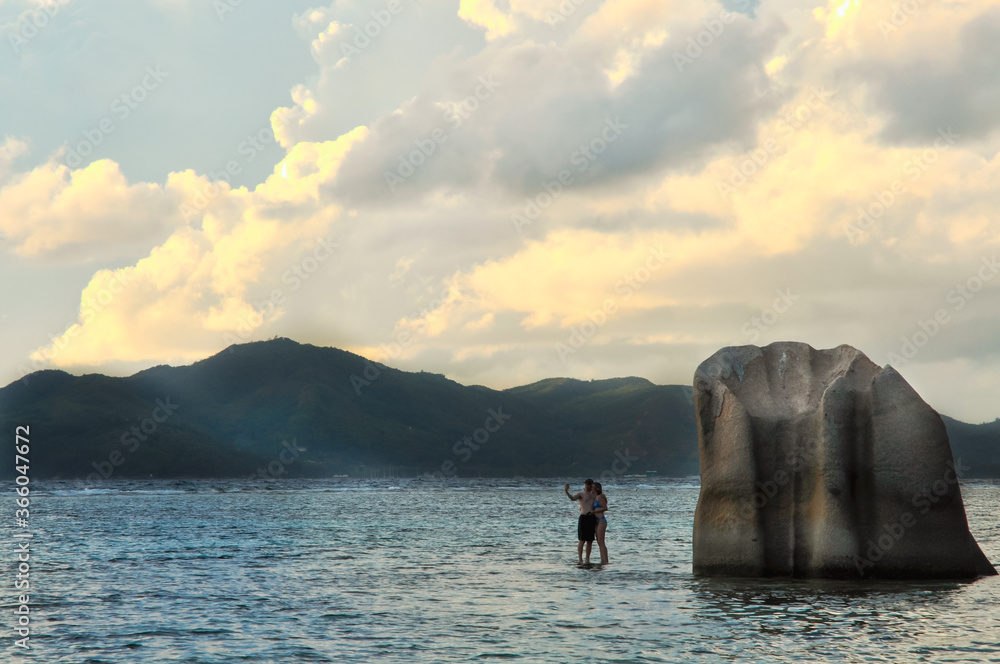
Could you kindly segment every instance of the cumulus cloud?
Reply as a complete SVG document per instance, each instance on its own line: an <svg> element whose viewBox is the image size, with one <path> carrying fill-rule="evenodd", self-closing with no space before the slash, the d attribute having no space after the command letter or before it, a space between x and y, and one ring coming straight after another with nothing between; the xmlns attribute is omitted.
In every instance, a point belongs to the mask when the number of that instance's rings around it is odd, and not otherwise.
<svg viewBox="0 0 1000 664"><path fill-rule="evenodd" d="M385 0L368 0L349 3L336 2L296 15L294 25L300 37L309 43L311 52L319 67L319 73L293 90L291 106L280 108L271 116L274 129L285 147L300 141L320 141L332 139L359 125L370 125L375 119L396 109L408 99L418 94L430 82L450 75L447 68L436 61L454 51L476 52L482 47L483 35L458 17L455 3L450 0L399 0L394 14ZM382 12L390 13L387 20Z"/></svg>
<svg viewBox="0 0 1000 664"><path fill-rule="evenodd" d="M264 321L281 317L284 297L272 299L265 275L280 274L306 247L317 252L312 261L329 260L333 242L328 237L339 210L319 198L319 184L334 177L344 157L354 143L364 139L366 132L362 129L324 144L299 144L276 166L274 174L252 192L223 188L205 211L200 228L183 226L133 266L114 271L101 270L82 292L79 323L34 353L31 359L50 361L55 366L93 365L114 361L185 361L216 351L226 340L239 341L238 332L258 328ZM206 182L187 173L173 175L169 184L172 189L194 189ZM264 305L254 299L255 294L264 299Z"/></svg>
<svg viewBox="0 0 1000 664"><path fill-rule="evenodd" d="M538 191L565 169L573 171L575 184L611 184L629 176L665 168L684 168L700 162L709 148L733 141L747 141L759 119L777 106L778 97L763 69L783 28L775 22L759 30L741 17L731 25L728 45L707 52L693 65L698 71L679 71L672 56L687 43L683 37L649 44L636 72L616 85L602 67L613 62L613 52L606 58L589 41L564 47L527 42L485 49L474 58L453 63L449 89L431 91L408 100L400 109L372 124L373 140L350 157L350 163L338 185L340 195L352 199L383 199L389 189L399 201L442 187L471 188L485 181L520 196Z"/></svg>
<svg viewBox="0 0 1000 664"><path fill-rule="evenodd" d="M1000 59L1000 3L990 0L986 2L910 3L905 5L885 0L869 0L861 3L831 3L827 10L816 10L826 29L826 38L813 54L817 59L825 54L839 80L858 88L868 113L884 120L880 138L889 143L922 143L934 138L939 128L952 127L966 140L983 138L995 130L998 123L994 109L1000 93L994 72ZM810 68L820 68L819 62L810 60Z"/></svg>
<svg viewBox="0 0 1000 664"><path fill-rule="evenodd" d="M23 256L58 258L62 261L86 263L100 258L117 257L125 250L148 245L150 238L162 237L182 222L178 209L178 196L158 185L145 183L129 184L115 162L101 160L75 171L54 162L50 162L29 172L10 177L0 191L0 229L12 242L13 251Z"/></svg>
<svg viewBox="0 0 1000 664"><path fill-rule="evenodd" d="M992 214L1000 202L1000 159L993 141L995 10L989 3L924 4L893 24L893 3L833 0L809 13L790 1L701 3L613 0L577 3L542 0L401 3L395 13L384 2L342 3L299 11L291 23L318 70L291 89L289 106L275 109L270 122L285 155L265 182L248 188L212 182L194 169L172 172L161 185L130 181L107 159L74 171L49 164L21 174L10 164L25 146L9 139L0 152L0 226L23 259L90 255L147 241L142 259L96 273L82 289L78 324L33 356L65 367L194 360L234 342L276 334L349 349L405 368L441 371L466 382L506 386L556 375L596 378L633 374L668 383L687 383L696 364L722 345L799 339L823 348L851 342L883 365L942 308L949 319L898 368L924 386L939 369L954 389L934 391L940 410L975 420L995 409L977 388L997 361L995 330L1000 279L978 274L1000 250L1000 230Z"/></svg>
<svg viewBox="0 0 1000 664"><path fill-rule="evenodd" d="M29 147L26 142L7 136L0 146L0 187L2 187L8 179L13 171L13 163L16 158L28 152Z"/></svg>
<svg viewBox="0 0 1000 664"><path fill-rule="evenodd" d="M996 130L1000 124L996 111L1000 102L1000 83L995 74L1000 66L1000 8L968 19L955 36L955 45L952 49L916 55L906 60L870 62L856 74L865 82L873 106L888 113L889 120L882 135L885 139L893 142L926 140L933 137L938 128L953 127L966 140L983 138Z"/></svg>
<svg viewBox="0 0 1000 664"><path fill-rule="evenodd" d="M469 23L486 29L486 39L491 40L508 35L516 29L516 25L512 16L499 10L492 0L460 0L459 11L459 17Z"/></svg>

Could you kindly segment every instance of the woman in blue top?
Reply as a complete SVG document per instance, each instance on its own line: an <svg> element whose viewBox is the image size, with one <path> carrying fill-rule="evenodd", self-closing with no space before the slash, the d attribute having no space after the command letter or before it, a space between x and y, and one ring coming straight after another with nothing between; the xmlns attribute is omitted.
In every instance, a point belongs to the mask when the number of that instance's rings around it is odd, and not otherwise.
<svg viewBox="0 0 1000 664"><path fill-rule="evenodd" d="M608 508L607 497L603 492L601 483L595 483L595 490L597 494L593 507L593 512L598 518L595 533L596 538L600 551L601 563L605 564L609 563L608 551L605 542L605 535L608 525L605 513Z"/></svg>

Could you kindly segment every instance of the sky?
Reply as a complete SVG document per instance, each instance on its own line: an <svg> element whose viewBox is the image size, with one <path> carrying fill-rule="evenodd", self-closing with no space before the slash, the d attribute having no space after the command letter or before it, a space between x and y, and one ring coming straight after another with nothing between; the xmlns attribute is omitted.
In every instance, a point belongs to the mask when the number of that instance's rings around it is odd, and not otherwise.
<svg viewBox="0 0 1000 664"><path fill-rule="evenodd" d="M850 343L880 365L892 364L939 412L973 423L1000 417L1000 156L1000 1L738 0L336 0L331 4L245 0L0 0L0 385L42 368L123 376L153 365L192 363L238 343L280 337L348 350L399 369L440 373L462 383L504 388L557 376L591 379L639 375L659 384L690 384L696 365L723 346L800 340L822 349Z"/></svg>

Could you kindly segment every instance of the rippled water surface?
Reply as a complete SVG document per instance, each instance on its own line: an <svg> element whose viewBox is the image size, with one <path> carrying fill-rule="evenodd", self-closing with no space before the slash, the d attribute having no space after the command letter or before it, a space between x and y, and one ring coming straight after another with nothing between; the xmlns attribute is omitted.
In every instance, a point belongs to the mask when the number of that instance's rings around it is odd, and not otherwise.
<svg viewBox="0 0 1000 664"><path fill-rule="evenodd" d="M608 538L612 564L583 569L576 565L575 505L566 499L557 480L471 480L444 486L420 480L293 482L109 482L96 491L65 482L42 485L32 502L33 660L40 662L461 662L502 659L530 662L677 662L704 661L843 662L1000 661L1000 579L993 577L973 583L867 583L703 580L691 575L691 531L698 490L690 481L626 479L606 489L612 505ZM963 487L972 530L991 561L1000 562L1000 486ZM7 617L4 650L11 653L13 620ZM3 560L8 580L14 578L14 553ZM14 602L8 590L4 599L8 617Z"/></svg>

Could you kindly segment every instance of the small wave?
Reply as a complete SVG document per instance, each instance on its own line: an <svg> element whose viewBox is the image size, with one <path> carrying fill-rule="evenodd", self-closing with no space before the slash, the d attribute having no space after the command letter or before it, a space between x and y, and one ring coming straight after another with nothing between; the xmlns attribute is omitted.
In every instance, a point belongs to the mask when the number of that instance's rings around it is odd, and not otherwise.
<svg viewBox="0 0 1000 664"><path fill-rule="evenodd" d="M51 490L45 493L57 496L92 495L98 495L117 494L123 492L119 489L97 489L88 488L84 489Z"/></svg>
<svg viewBox="0 0 1000 664"><path fill-rule="evenodd" d="M196 493L200 493L196 490L166 489L141 489L119 488L85 488L81 489L56 489L45 492L54 496L76 496L99 495L175 495Z"/></svg>
<svg viewBox="0 0 1000 664"><path fill-rule="evenodd" d="M475 656L476 659L491 659L495 658L502 659L518 659L522 657L522 655L513 653L481 653Z"/></svg>

